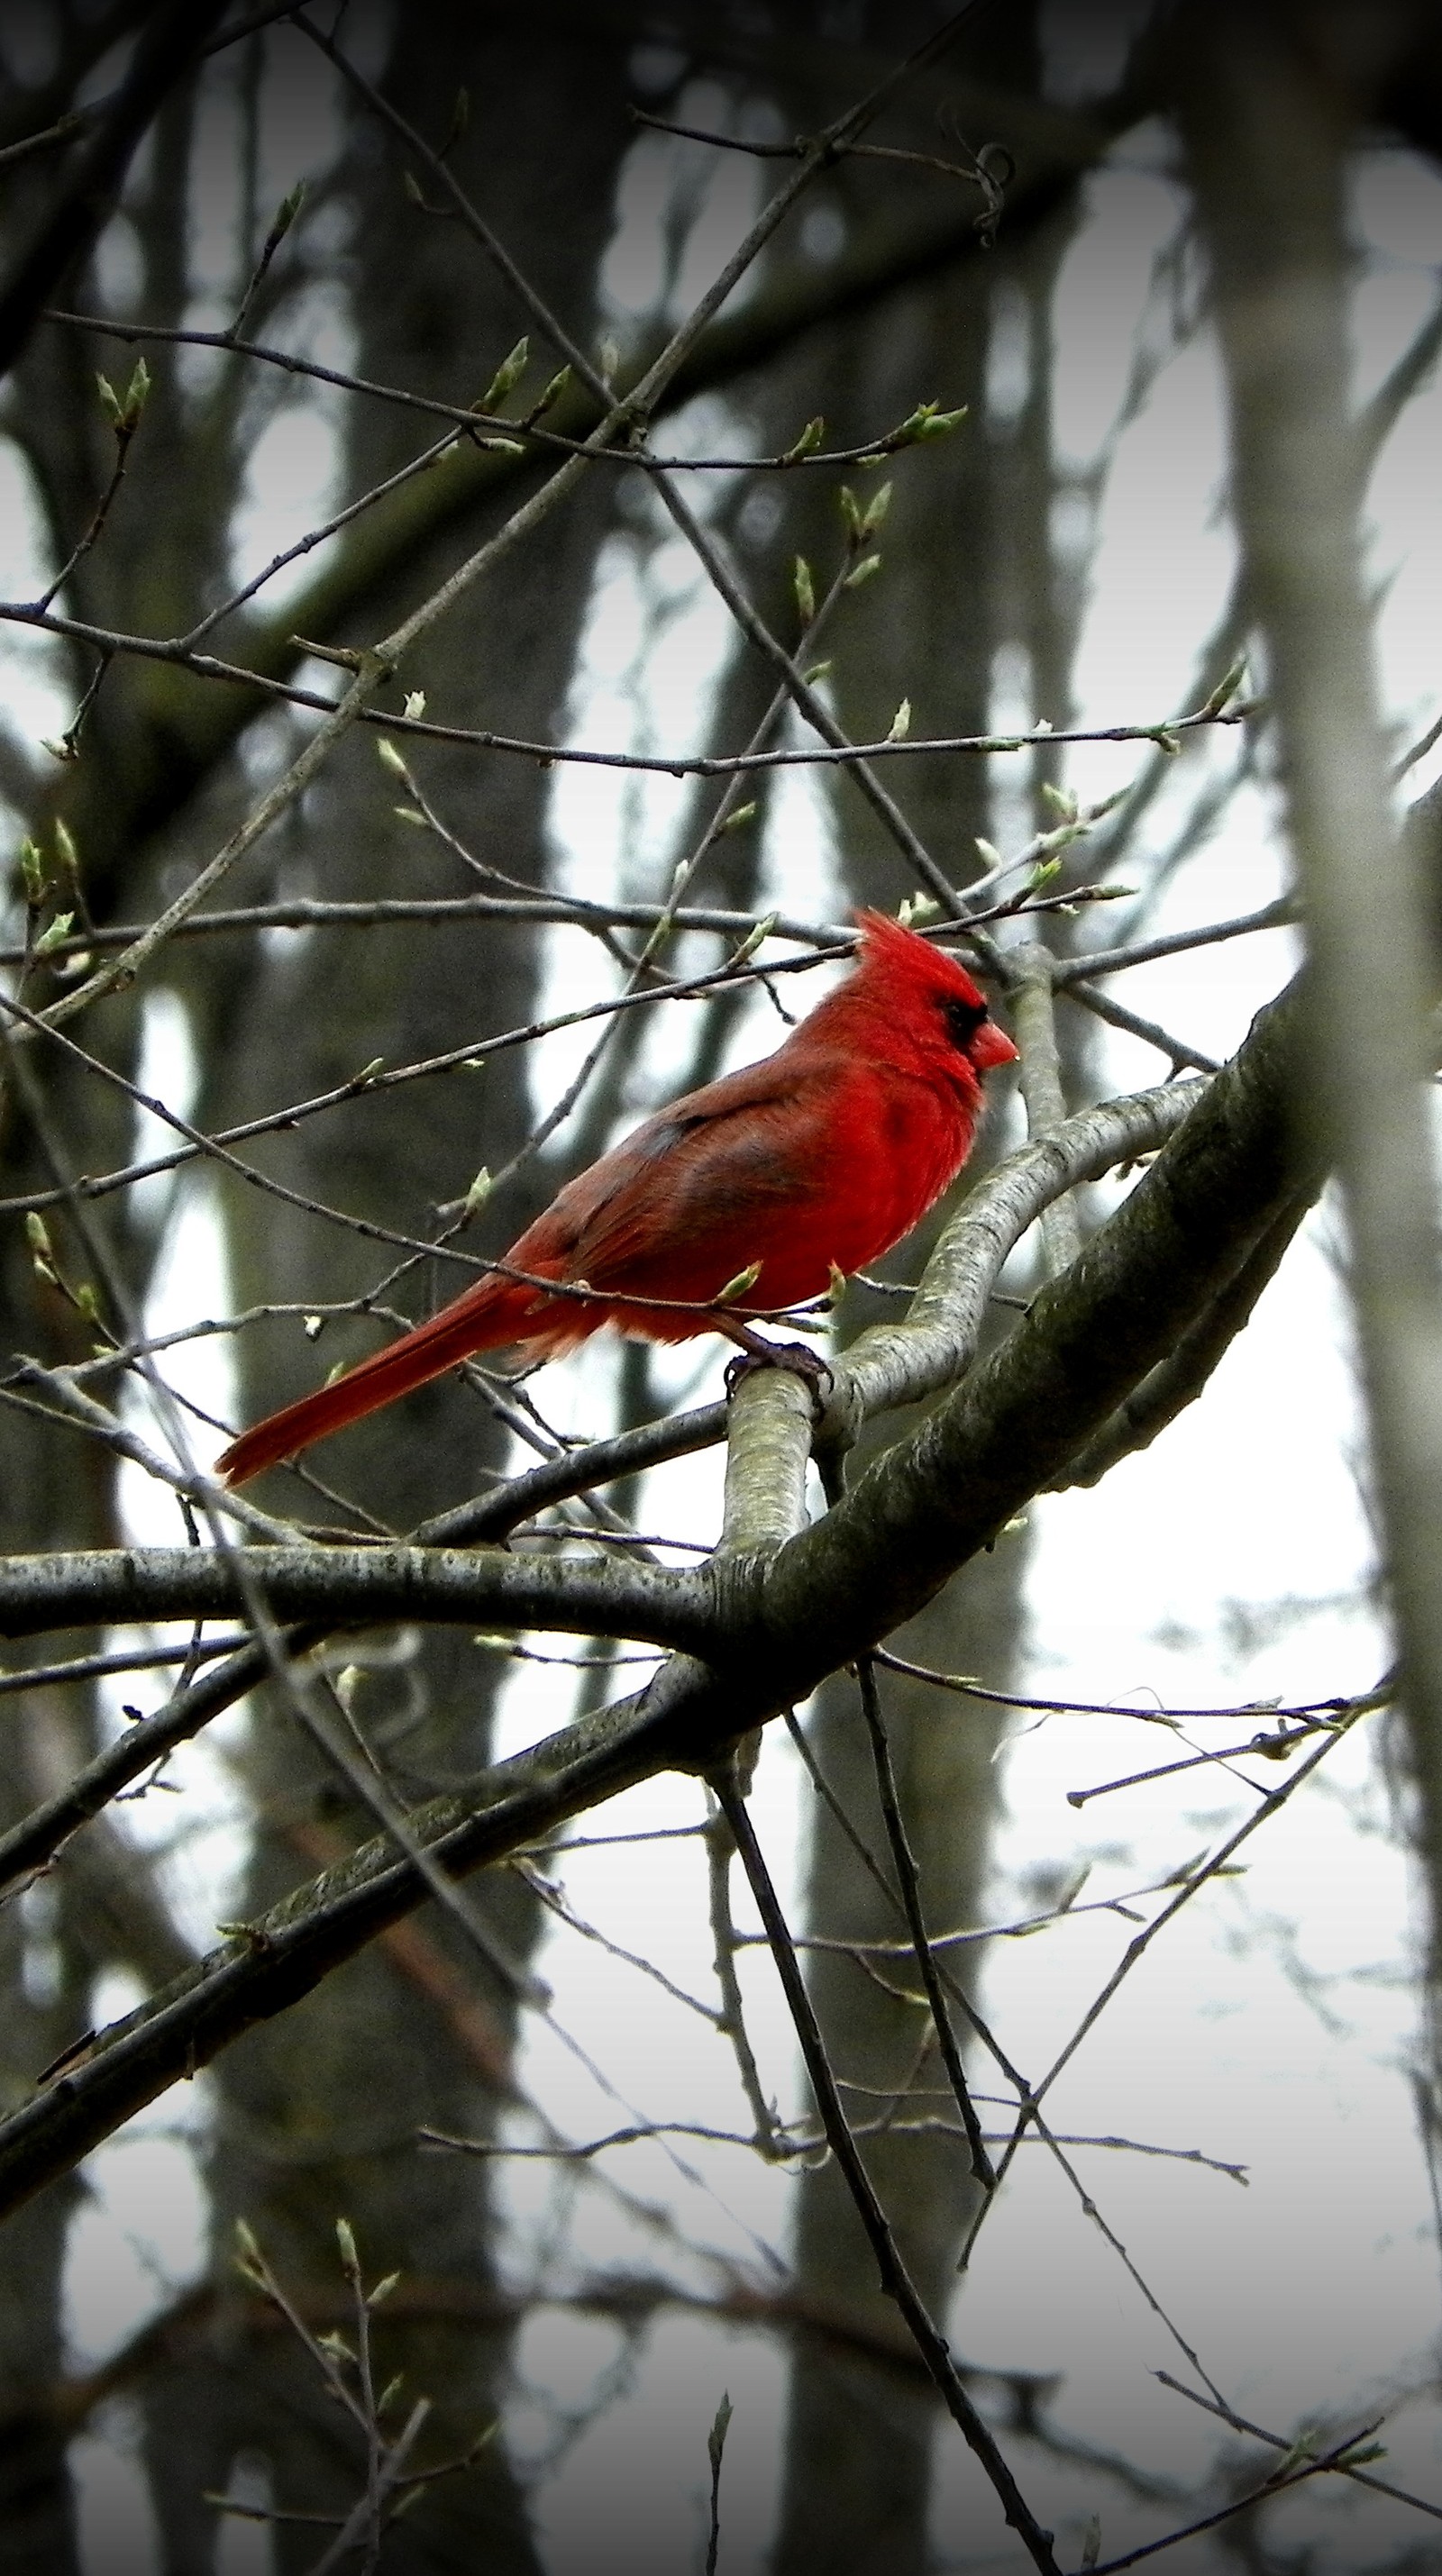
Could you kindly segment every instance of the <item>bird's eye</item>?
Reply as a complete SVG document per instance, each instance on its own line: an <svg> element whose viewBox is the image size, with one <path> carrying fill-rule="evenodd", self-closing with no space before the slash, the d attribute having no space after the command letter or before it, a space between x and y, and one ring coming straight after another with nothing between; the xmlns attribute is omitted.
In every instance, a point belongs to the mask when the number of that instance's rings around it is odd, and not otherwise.
<svg viewBox="0 0 1442 2576"><path fill-rule="evenodd" d="M948 996L942 1000L942 1009L949 1036L956 1047L965 1053L988 1016L985 1004L966 1000L959 996Z"/></svg>

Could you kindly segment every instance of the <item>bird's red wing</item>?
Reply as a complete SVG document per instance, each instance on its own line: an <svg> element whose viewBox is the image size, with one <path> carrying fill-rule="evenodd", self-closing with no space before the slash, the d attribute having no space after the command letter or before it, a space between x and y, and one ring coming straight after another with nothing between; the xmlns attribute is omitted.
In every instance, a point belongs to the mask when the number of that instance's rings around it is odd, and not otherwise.
<svg viewBox="0 0 1442 2576"><path fill-rule="evenodd" d="M776 1249L779 1236L801 1224L835 1192L843 1068L828 1059L803 1068L780 1058L768 1059L708 1086L655 1117L562 1193L542 1224L557 1226L551 1241L568 1277L617 1293L709 1299L730 1276Z"/></svg>

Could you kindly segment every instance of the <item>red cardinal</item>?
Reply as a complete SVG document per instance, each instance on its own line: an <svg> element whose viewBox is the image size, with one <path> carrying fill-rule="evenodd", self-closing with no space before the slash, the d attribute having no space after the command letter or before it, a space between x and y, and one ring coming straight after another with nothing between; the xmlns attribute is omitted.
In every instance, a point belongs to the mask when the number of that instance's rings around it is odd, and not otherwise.
<svg viewBox="0 0 1442 2576"><path fill-rule="evenodd" d="M324 1388L276 1413L235 1440L216 1465L232 1487L485 1350L520 1344L535 1359L569 1350L605 1324L661 1343L719 1329L714 1316L630 1301L653 1299L702 1308L755 1263L758 1275L726 1308L739 1321L797 1306L826 1292L834 1270L849 1275L879 1258L911 1230L965 1163L982 1107L982 1075L1018 1055L961 965L889 917L866 911L857 967L769 1057L678 1099L568 1185L504 1256L509 1269L598 1291L594 1298L557 1298L504 1276L485 1276L446 1307Z"/></svg>

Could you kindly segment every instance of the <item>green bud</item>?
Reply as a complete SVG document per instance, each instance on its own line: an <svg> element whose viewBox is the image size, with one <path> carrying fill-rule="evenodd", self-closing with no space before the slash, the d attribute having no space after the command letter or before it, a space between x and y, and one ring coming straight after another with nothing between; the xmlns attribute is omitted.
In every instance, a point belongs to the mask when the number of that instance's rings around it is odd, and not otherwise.
<svg viewBox="0 0 1442 2576"><path fill-rule="evenodd" d="M732 967L738 968L749 962L774 931L779 915L773 911L756 922L740 943L731 960Z"/></svg>
<svg viewBox="0 0 1442 2576"><path fill-rule="evenodd" d="M864 535L863 515L855 494L849 486L842 485L839 490L838 501L849 540L854 544L860 544Z"/></svg>
<svg viewBox="0 0 1442 2576"><path fill-rule="evenodd" d="M404 703L404 713L408 719L418 720L424 717L427 702L425 690L416 690L408 693Z"/></svg>
<svg viewBox="0 0 1442 2576"><path fill-rule="evenodd" d="M793 445L785 452L780 461L784 464L795 464L821 447L825 431L825 421L823 416L814 416L806 425Z"/></svg>
<svg viewBox="0 0 1442 2576"><path fill-rule="evenodd" d="M50 954L67 940L73 927L75 916L73 912L57 913L35 942L35 954L40 957Z"/></svg>
<svg viewBox="0 0 1442 2576"><path fill-rule="evenodd" d="M52 1253L51 1241L43 1218L38 1211L33 1210L26 1213L25 1226L26 1236L33 1253L48 1259Z"/></svg>
<svg viewBox="0 0 1442 2576"><path fill-rule="evenodd" d="M398 2285L402 2276L399 2271L395 2271L380 2280L370 2292L367 2301L367 2306L373 2310L384 2302L393 2292Z"/></svg>
<svg viewBox="0 0 1442 2576"><path fill-rule="evenodd" d="M96 386L101 405L112 428L118 429L122 426L124 417L123 407L107 377L99 371L96 376Z"/></svg>
<svg viewBox="0 0 1442 2576"><path fill-rule="evenodd" d="M753 819L758 810L757 800L752 799L734 808L725 818L719 826L718 835L733 832L742 828Z"/></svg>
<svg viewBox="0 0 1442 2576"><path fill-rule="evenodd" d="M809 564L803 555L798 554L794 559L792 576L793 588L799 614L804 625L809 626L815 619L816 605L813 578Z"/></svg>
<svg viewBox="0 0 1442 2576"><path fill-rule="evenodd" d="M1222 680L1209 696L1200 711L1202 717L1214 717L1222 712L1241 686L1247 671L1247 659L1243 656L1234 661Z"/></svg>
<svg viewBox="0 0 1442 2576"><path fill-rule="evenodd" d="M550 379L527 417L528 424L536 422L557 403L568 389L572 378L572 367L567 363Z"/></svg>
<svg viewBox="0 0 1442 2576"><path fill-rule="evenodd" d="M967 416L968 406L963 406L950 412L943 412L935 401L919 404L894 434L896 444L903 445L950 434Z"/></svg>
<svg viewBox="0 0 1442 2576"><path fill-rule="evenodd" d="M1079 810L1075 795L1058 787L1049 781L1043 781L1041 788L1041 797L1048 810L1063 823L1070 824L1077 822Z"/></svg>
<svg viewBox="0 0 1442 2576"><path fill-rule="evenodd" d="M307 191L307 182L302 177L281 202L271 227L270 240L271 245L278 245L295 221L304 203Z"/></svg>
<svg viewBox="0 0 1442 2576"><path fill-rule="evenodd" d="M38 845L28 835L20 844L19 860L27 902L32 907L37 906L43 901L48 881L46 865Z"/></svg>
<svg viewBox="0 0 1442 2576"><path fill-rule="evenodd" d="M903 697L897 708L885 740L892 742L904 741L910 733L912 712L909 698Z"/></svg>
<svg viewBox="0 0 1442 2576"><path fill-rule="evenodd" d="M376 752L381 764L394 775L409 785L411 781L409 768L403 756L390 738L382 735L376 738Z"/></svg>
<svg viewBox="0 0 1442 2576"><path fill-rule="evenodd" d="M354 2275L359 2270L359 2258L352 2226L345 2217L337 2217L335 2231L342 2264L348 2274Z"/></svg>
<svg viewBox="0 0 1442 2576"><path fill-rule="evenodd" d="M883 525L889 509L893 487L889 480L874 493L862 517L859 533L863 539L871 538Z"/></svg>
<svg viewBox="0 0 1442 2576"><path fill-rule="evenodd" d="M754 1286L761 1274L762 1264L759 1260L748 1265L728 1280L717 1293L713 1302L718 1305L727 1304L742 1296Z"/></svg>
<svg viewBox="0 0 1442 2576"><path fill-rule="evenodd" d="M126 393L121 421L115 425L130 432L135 428L145 407L152 380L143 354L137 361Z"/></svg>
<svg viewBox="0 0 1442 2576"><path fill-rule="evenodd" d="M874 552L862 558L844 578L842 586L849 591L859 589L881 569L882 557L879 552Z"/></svg>
<svg viewBox="0 0 1442 2576"><path fill-rule="evenodd" d="M708 2435L708 2455L713 2475L720 2472L727 2433L734 2410L728 2393L723 2393Z"/></svg>
<svg viewBox="0 0 1442 2576"><path fill-rule="evenodd" d="M500 364L475 408L486 414L496 409L517 386L524 374L529 361L529 339L523 335Z"/></svg>
<svg viewBox="0 0 1442 2576"><path fill-rule="evenodd" d="M463 1213L467 1219L474 1216L486 1204L494 1185L488 1167L482 1166L470 1184L464 1200Z"/></svg>

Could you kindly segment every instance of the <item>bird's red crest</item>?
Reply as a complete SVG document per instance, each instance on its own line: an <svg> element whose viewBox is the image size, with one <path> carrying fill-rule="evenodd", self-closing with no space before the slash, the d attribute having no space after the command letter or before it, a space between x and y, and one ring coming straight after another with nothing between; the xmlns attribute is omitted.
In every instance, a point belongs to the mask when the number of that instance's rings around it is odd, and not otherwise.
<svg viewBox="0 0 1442 2576"><path fill-rule="evenodd" d="M873 963L891 978L903 975L915 990L953 997L984 1009L986 1000L969 974L956 959L890 916L870 908L858 910L855 916L861 934L860 971Z"/></svg>

